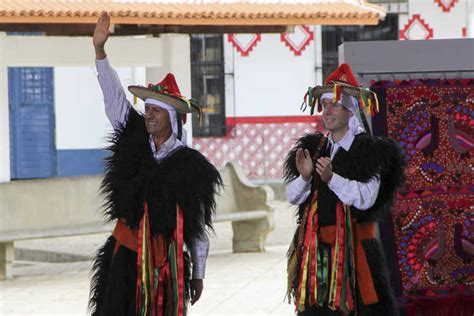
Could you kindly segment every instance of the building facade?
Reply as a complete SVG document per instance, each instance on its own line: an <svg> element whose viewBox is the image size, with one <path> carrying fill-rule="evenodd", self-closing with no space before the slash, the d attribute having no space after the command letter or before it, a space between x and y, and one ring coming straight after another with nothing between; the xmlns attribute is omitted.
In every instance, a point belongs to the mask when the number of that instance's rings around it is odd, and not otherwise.
<svg viewBox="0 0 474 316"><path fill-rule="evenodd" d="M281 181L283 163L285 156L294 144L295 139L304 133L316 130L324 131L320 116L311 117L299 109L307 87L321 82L338 64L338 46L344 42L353 41L382 40L426 40L448 38L473 37L474 1L468 0L376 0L371 2L386 7L388 15L378 26L297 26L291 32L284 34L266 34L224 35L222 39L224 54L224 84L221 88L221 101L225 95L224 109L225 117L216 122L226 125L219 127L217 132L195 133L194 146L205 154L218 166L223 166L226 161L236 161L244 166L249 177L263 181ZM195 123L194 130L201 130ZM199 94L192 96L199 98Z"/></svg>
<svg viewBox="0 0 474 316"><path fill-rule="evenodd" d="M192 144L220 168L228 161L241 163L251 179L262 181L281 181L283 159L297 138L305 132L323 129L321 118L300 110L307 87L321 82L338 64L337 47L343 42L365 40L425 40L474 37L474 0L415 0L403 1L375 0L370 2L385 6L388 13L384 21L377 26L317 26L307 25L295 26L290 32L282 34L221 34L192 35L188 37L178 36L186 51L180 56L187 59L177 79L187 87L185 91L200 102L205 112L201 123L195 117L188 126L189 135L194 134ZM2 118L2 123L10 124L10 179L16 179L97 174L102 172L102 158L107 155L105 138L111 128L104 114L101 93L92 61L88 66L41 68L10 67L9 72L9 116ZM166 72L141 65L125 66L120 62L117 69L123 85L144 84L157 80ZM132 47L128 54L133 55L137 47ZM114 66L114 55L110 54L110 61ZM163 53L163 59L171 56Z"/></svg>

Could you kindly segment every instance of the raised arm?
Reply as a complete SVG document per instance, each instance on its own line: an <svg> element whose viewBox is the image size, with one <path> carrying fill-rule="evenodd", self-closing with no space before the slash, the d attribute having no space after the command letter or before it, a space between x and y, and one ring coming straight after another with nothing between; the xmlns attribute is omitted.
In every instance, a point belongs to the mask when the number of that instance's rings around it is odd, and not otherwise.
<svg viewBox="0 0 474 316"><path fill-rule="evenodd" d="M96 25L93 38L93 42L96 58L96 68L98 72L98 80L103 93L106 114L114 129L119 128L126 120L127 115L131 105L127 98L117 73L110 65L105 50L105 44L110 34L110 17L107 12L102 12Z"/></svg>
<svg viewBox="0 0 474 316"><path fill-rule="evenodd" d="M110 34L109 27L110 29L110 17L107 12L101 12L101 14L96 25L93 36L93 44L95 49L96 59L99 60L105 59L107 56L105 50L105 44Z"/></svg>

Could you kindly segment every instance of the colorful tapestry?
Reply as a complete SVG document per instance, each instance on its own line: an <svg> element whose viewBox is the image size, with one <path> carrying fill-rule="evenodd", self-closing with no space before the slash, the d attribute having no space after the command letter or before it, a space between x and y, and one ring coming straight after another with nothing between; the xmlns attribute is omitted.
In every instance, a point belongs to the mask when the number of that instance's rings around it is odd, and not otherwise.
<svg viewBox="0 0 474 316"><path fill-rule="evenodd" d="M459 81L411 81L384 83L388 136L398 141L406 157L407 163L407 182L405 188L399 194L393 210L393 220L399 264L404 292L408 294L424 288L454 287L459 284L474 285L474 269L473 265L474 245L474 169L472 156L474 145L474 82L469 80Z"/></svg>

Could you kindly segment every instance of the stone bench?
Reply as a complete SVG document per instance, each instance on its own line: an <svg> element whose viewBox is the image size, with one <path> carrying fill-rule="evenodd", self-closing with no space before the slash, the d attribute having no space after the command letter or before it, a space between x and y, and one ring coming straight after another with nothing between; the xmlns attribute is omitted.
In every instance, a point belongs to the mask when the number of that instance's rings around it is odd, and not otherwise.
<svg viewBox="0 0 474 316"><path fill-rule="evenodd" d="M0 279L12 278L12 265L14 258L14 241L58 237L73 236L113 231L114 223L104 225L101 213L103 199L99 194L100 176L83 176L73 177L15 181L0 184ZM215 222L231 221L234 232L233 245L234 251L261 251L268 233L273 227L273 210L266 202L273 196L272 191L265 187L257 187L249 183L238 169L229 163L221 172L225 183L225 188L217 198L217 212Z"/></svg>
<svg viewBox="0 0 474 316"><path fill-rule="evenodd" d="M104 232L109 232L113 229L113 225L104 225L100 211L103 200L99 194L100 176L84 176L82 177L72 177L14 181L0 184L0 279L10 278L12 274L12 263L14 259L14 241L44 238L81 235Z"/></svg>
<svg viewBox="0 0 474 316"><path fill-rule="evenodd" d="M233 240L232 244L233 252L249 252L264 251L264 246L268 233L274 229L274 208L269 204L273 199L273 192L271 188L265 185L259 186L250 183L239 165L232 163L227 163L225 167L220 171L224 184L223 189L217 197L217 202L216 215L213 222L219 222L228 221L232 222L233 234Z"/></svg>

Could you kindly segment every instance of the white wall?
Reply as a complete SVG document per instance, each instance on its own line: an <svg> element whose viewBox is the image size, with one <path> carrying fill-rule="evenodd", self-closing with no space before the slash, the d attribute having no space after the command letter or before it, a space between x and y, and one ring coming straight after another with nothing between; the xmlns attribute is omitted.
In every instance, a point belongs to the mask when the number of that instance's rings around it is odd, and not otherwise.
<svg viewBox="0 0 474 316"><path fill-rule="evenodd" d="M97 79L97 73L95 67L55 67L54 73L56 131L56 145L58 150L65 149L97 149L106 147L105 137L113 130L105 114L102 92ZM108 54L111 65L117 72L129 100L133 104L133 98L126 88L133 84L146 86L149 82L156 83L160 81L166 73L173 72L176 76L182 93L190 97L190 60L189 35L165 34L159 38L160 45L154 49L161 58L161 63L149 68L141 67L123 67L123 61L119 61L122 67L114 67L114 59L123 59L123 55L135 54L135 51L121 53L113 52ZM138 101L137 107L143 111L143 102ZM186 128L190 131L191 127L189 118ZM189 132L189 138L193 134Z"/></svg>
<svg viewBox="0 0 474 316"><path fill-rule="evenodd" d="M449 12L444 12L440 6L434 0L409 0L409 19L415 14L419 14L422 19L433 29L433 39L462 38L462 29L468 27L468 15L470 14L468 10L470 0L458 0ZM450 1L445 1L443 2L447 3ZM402 30L404 25L401 25Z"/></svg>
<svg viewBox="0 0 474 316"><path fill-rule="evenodd" d="M467 9L467 16L468 22L467 20L468 28L468 37L473 38L474 38L474 1L472 0L468 0Z"/></svg>
<svg viewBox="0 0 474 316"><path fill-rule="evenodd" d="M105 114L102 93L97 79L95 67L54 67L54 93L56 124L56 145L58 150L65 149L94 149L103 148L106 144L104 140L111 130L111 126ZM129 84L140 84L145 85L145 68L141 67L120 67L116 69L119 76L130 101L134 100L126 88ZM110 61L113 67L113 56L111 56Z"/></svg>
<svg viewBox="0 0 474 316"><path fill-rule="evenodd" d="M226 75L226 117L267 116L283 116L306 115L299 110L307 87L316 83L316 75L315 71L316 61L316 51L314 38L300 56L296 56L281 40L279 34L262 34L261 39L247 57L242 57L228 41L225 35L224 40ZM321 39L315 33L316 40Z"/></svg>

